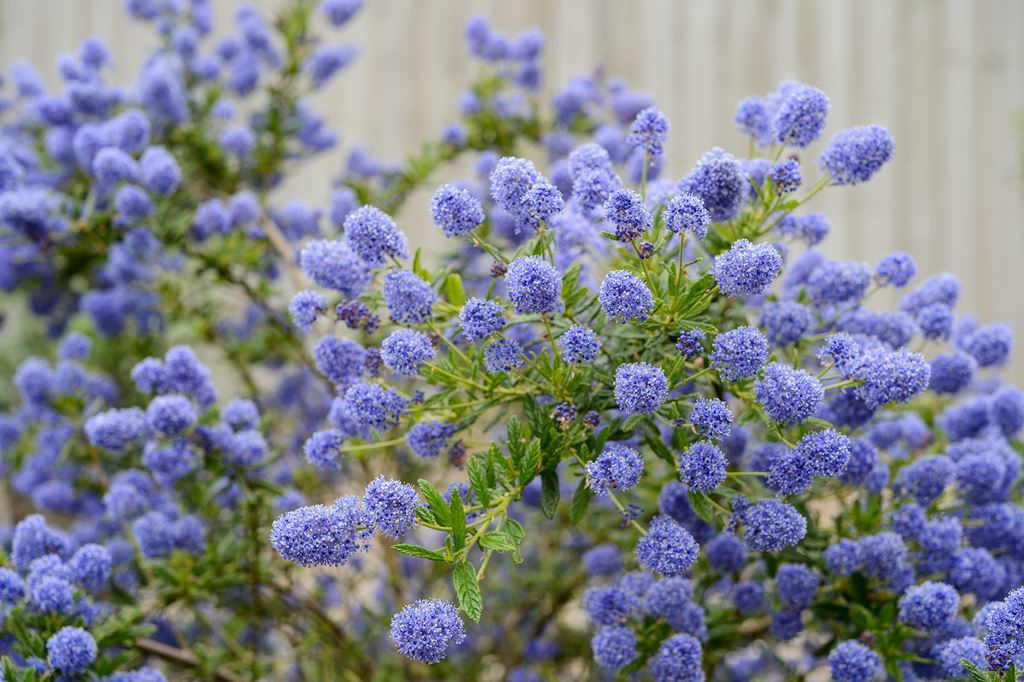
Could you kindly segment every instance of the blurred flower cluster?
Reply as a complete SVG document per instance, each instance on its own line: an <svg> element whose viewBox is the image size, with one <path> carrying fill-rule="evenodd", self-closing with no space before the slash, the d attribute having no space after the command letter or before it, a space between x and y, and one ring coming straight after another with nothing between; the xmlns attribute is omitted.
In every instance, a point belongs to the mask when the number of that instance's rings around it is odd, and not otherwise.
<svg viewBox="0 0 1024 682"><path fill-rule="evenodd" d="M62 87L51 93L28 62L13 65L0 116L0 280L7 316L0 452L15 524L4 531L0 556L0 680L84 679L147 682L169 679L611 679L698 680L792 679L820 669L836 680L1013 679L1024 660L1024 519L1020 462L1024 393L998 379L1013 346L1010 329L955 311L961 287L952 274L919 277L911 255L893 252L875 264L829 259L818 248L831 226L808 206L821 191L854 192L892 160L895 142L882 126L868 125L826 135L830 102L822 91L797 81L739 103L734 122L750 140L743 156L713 147L678 181L662 177L674 133L652 97L595 71L542 96L542 33L505 36L477 17L466 22L465 39L481 74L452 108L456 121L402 165L381 161L365 146L351 146L324 208L289 199L281 182L339 141L308 99L357 58L356 47L324 38L357 16L363 0L290 0L271 18L244 4L213 38L212 0L127 0L126 11L156 32L160 44L128 88L105 82L113 55L95 38L57 60ZM432 192L429 214L442 253L414 252L396 219L411 194ZM434 177L468 156L471 175L442 184ZM895 310L870 306L870 297L887 288Z"/></svg>

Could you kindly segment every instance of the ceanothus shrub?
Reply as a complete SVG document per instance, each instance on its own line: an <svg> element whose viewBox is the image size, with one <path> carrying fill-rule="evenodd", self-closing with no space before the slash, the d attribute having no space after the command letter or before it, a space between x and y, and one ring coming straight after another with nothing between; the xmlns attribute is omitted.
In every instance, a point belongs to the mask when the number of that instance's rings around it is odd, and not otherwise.
<svg viewBox="0 0 1024 682"><path fill-rule="evenodd" d="M240 4L231 27L214 33L212 1L130 0L126 11L155 28L157 48L130 85L107 83L111 52L95 38L57 60L61 86L52 92L26 61L11 67L0 116L0 285L23 312L2 353L11 373L0 398L0 453L16 517L0 556L0 651L3 679L161 680L166 679L578 679L582 674L674 680L792 678L814 670L838 680L1008 678L1024 660L1024 527L1020 459L1024 393L997 378L1013 347L1010 329L959 312L960 283L950 274L919 278L912 256L898 251L872 264L827 257L815 247L837 226L809 208L816 195L884 177L895 143L880 125L829 132L827 94L797 81L739 103L735 123L750 140L748 155L712 146L682 179L663 177L675 132L652 96L599 76L574 77L547 102L539 95L544 37L533 29L511 37L471 18L464 35L481 74L452 106L454 122L404 164L382 160L361 144L349 147L323 207L293 200L283 182L298 165L339 145L309 99L355 59L356 47L325 38L358 14L362 0L285 1L274 18ZM412 252L404 229L415 220L435 231L436 253ZM400 212L410 194L425 187L434 197L424 216ZM879 287L902 291L896 311L872 306ZM466 176L440 178L459 157Z"/></svg>

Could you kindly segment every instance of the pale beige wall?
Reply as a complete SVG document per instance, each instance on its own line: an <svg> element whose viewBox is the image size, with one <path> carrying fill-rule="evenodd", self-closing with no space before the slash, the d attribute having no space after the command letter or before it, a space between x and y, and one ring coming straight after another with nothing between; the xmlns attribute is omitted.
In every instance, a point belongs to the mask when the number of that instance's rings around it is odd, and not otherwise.
<svg viewBox="0 0 1024 682"><path fill-rule="evenodd" d="M507 32L538 25L548 36L545 61L548 89L597 63L641 89L650 90L672 122L670 176L680 176L703 150L715 144L742 150L745 146L730 122L735 103L746 94L767 92L784 78L799 78L823 88L834 102L829 133L849 125L876 122L891 128L897 142L896 160L870 185L827 193L817 205L830 216L834 230L827 249L833 254L873 261L894 248L913 252L923 272L956 271L964 285L961 309L975 310L986 320L1006 320L1022 339L1012 370L1018 381L1024 380L1024 202L1021 120L1024 113L1024 1L1004 0L368 0L365 12L340 36L362 47L362 59L319 98L348 143L364 139L385 156L398 157L454 119L456 97L472 74L461 40L462 23L472 13L482 13ZM91 34L101 35L115 47L121 80L130 79L152 41L147 31L123 18L120 0L0 0L0 64L23 54L42 64L52 64L56 54ZM290 194L322 202L342 152L335 151L288 186ZM419 244L436 238L424 218L425 198L420 195L405 212L401 222ZM232 0L213 0L225 26L235 4ZM255 4L269 10L276 2L264 0Z"/></svg>

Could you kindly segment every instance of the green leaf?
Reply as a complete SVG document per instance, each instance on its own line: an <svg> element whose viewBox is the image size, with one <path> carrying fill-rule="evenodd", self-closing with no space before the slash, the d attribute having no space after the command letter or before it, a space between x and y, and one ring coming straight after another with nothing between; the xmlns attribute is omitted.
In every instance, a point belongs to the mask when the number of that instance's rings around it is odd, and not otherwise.
<svg viewBox="0 0 1024 682"><path fill-rule="evenodd" d="M450 508L449 509L450 517L451 537L455 550L461 550L465 546L466 532L466 517L459 489L456 487L452 489Z"/></svg>
<svg viewBox="0 0 1024 682"><path fill-rule="evenodd" d="M424 522L432 524L436 524L438 523L434 512L427 506L421 505L416 508L416 515L418 519Z"/></svg>
<svg viewBox="0 0 1024 682"><path fill-rule="evenodd" d="M687 493L691 506L699 517L706 522L711 523L714 518L714 509L707 497L702 493L690 490Z"/></svg>
<svg viewBox="0 0 1024 682"><path fill-rule="evenodd" d="M445 557L439 553L417 545L400 543L392 545L392 549L398 552L409 556L426 559L437 562L446 562Z"/></svg>
<svg viewBox="0 0 1024 682"><path fill-rule="evenodd" d="M419 479L418 484L422 495L433 511L435 517L440 525L446 526L450 526L449 517L449 509L443 498L437 491L432 484L424 479Z"/></svg>
<svg viewBox="0 0 1024 682"><path fill-rule="evenodd" d="M486 534L481 537L479 541L480 546L490 550L501 551L512 551L516 549L518 545L504 532L499 531L495 531Z"/></svg>
<svg viewBox="0 0 1024 682"><path fill-rule="evenodd" d="M546 517L551 519L555 516L560 498L560 487L557 472L554 470L546 470L541 475L542 487L541 508Z"/></svg>
<svg viewBox="0 0 1024 682"><path fill-rule="evenodd" d="M662 459L674 468L676 468L677 464L672 453L660 438L647 434L645 437L645 441L658 457Z"/></svg>
<svg viewBox="0 0 1024 682"><path fill-rule="evenodd" d="M444 286L445 297L452 305L460 307L464 304L466 299L461 277L456 273L449 273L445 279Z"/></svg>
<svg viewBox="0 0 1024 682"><path fill-rule="evenodd" d="M525 531L522 525L517 520L507 517L504 530L512 542L516 545L516 549L513 555L513 561L517 564L521 564L523 560L518 550L518 548L522 543L525 538Z"/></svg>
<svg viewBox="0 0 1024 682"><path fill-rule="evenodd" d="M572 497L570 507L570 518L573 525L577 525L584 517L594 494L586 484L587 480L584 477L580 482Z"/></svg>
<svg viewBox="0 0 1024 682"><path fill-rule="evenodd" d="M972 680L976 682L986 682L990 679L988 675L972 662L965 658L961 658L960 662L967 670L971 675Z"/></svg>
<svg viewBox="0 0 1024 682"><path fill-rule="evenodd" d="M533 439L526 449L521 462L520 475L520 482L525 483L534 477L540 465L541 455L540 440Z"/></svg>
<svg viewBox="0 0 1024 682"><path fill-rule="evenodd" d="M814 417L803 420L802 425L808 427L819 429L832 429L834 425L826 420Z"/></svg>
<svg viewBox="0 0 1024 682"><path fill-rule="evenodd" d="M484 460L484 456L478 454L471 457L467 465L468 476L470 483L478 498L482 506L486 507L490 507L490 492L487 480L487 466Z"/></svg>
<svg viewBox="0 0 1024 682"><path fill-rule="evenodd" d="M456 565L453 574L453 584L461 609L475 622L479 622L483 609L481 592L477 578L477 571L470 562L464 562Z"/></svg>
<svg viewBox="0 0 1024 682"><path fill-rule="evenodd" d="M508 518L506 520L504 530L507 534L516 544L520 544L525 538L525 530L521 524L521 523L514 519Z"/></svg>
<svg viewBox="0 0 1024 682"><path fill-rule="evenodd" d="M875 624L875 618L873 612L860 604L850 604L850 614L852 622L859 628L863 630L870 630L874 628Z"/></svg>
<svg viewBox="0 0 1024 682"><path fill-rule="evenodd" d="M422 248L417 248L413 258L412 269L413 273L426 281L430 281L430 274L422 266Z"/></svg>
<svg viewBox="0 0 1024 682"><path fill-rule="evenodd" d="M521 450L523 446L522 441L522 427L517 415L512 415L508 420L506 428L506 433L510 452L514 453L518 450Z"/></svg>

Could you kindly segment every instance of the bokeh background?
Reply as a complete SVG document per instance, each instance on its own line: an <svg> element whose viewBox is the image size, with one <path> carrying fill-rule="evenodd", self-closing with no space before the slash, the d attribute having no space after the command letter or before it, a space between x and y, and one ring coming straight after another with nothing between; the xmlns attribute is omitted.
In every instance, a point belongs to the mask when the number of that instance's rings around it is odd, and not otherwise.
<svg viewBox="0 0 1024 682"><path fill-rule="evenodd" d="M891 129L897 144L895 160L868 185L826 191L813 206L829 215L833 231L824 249L832 255L874 262L892 249L912 252L922 273L955 272L963 282L960 311L974 311L985 321L1008 321L1022 341L1008 370L1019 384L1024 376L1024 0L367 0L365 9L341 34L362 49L360 60L317 97L318 108L343 135L343 144L303 170L280 193L325 206L330 184L351 144L366 143L379 157L398 160L455 120L458 97L476 71L462 44L462 24L473 14L485 15L496 28L511 33L536 25L545 31L545 93L550 94L574 75L599 67L652 94L672 123L666 173L671 179L683 175L704 150L717 144L742 154L747 146L732 124L733 107L744 95L768 93L783 79L795 78L822 88L833 100L827 135L851 125L879 123ZM128 85L156 40L149 30L127 19L120 0L0 0L0 65L26 56L38 65L54 64L56 55L94 34L106 40L115 52L117 81ZM420 193L398 218L415 243L441 250L441 234L429 225L426 193ZM214 0L221 27L230 25L235 0ZM259 0L252 4L270 13L278 2ZM813 146L806 155L809 162L819 149ZM44 75L55 84L54 69Z"/></svg>

